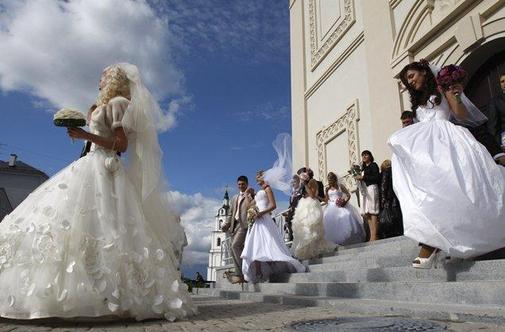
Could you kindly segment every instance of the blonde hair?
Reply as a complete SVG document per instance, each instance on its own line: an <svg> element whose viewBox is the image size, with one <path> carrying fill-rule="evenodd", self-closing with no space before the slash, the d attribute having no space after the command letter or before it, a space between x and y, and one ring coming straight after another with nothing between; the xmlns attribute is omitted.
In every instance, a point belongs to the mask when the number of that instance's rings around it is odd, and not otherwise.
<svg viewBox="0 0 505 332"><path fill-rule="evenodd" d="M128 98L130 97L130 82L125 71L118 65L112 65L107 67L106 67L103 73L103 79L105 82L105 86L101 90L98 97L97 102L97 106L105 105L113 98L117 96L122 96Z"/></svg>
<svg viewBox="0 0 505 332"><path fill-rule="evenodd" d="M385 160L384 160L380 167L381 171L383 171L387 168L390 168L391 166L391 160L387 159Z"/></svg>

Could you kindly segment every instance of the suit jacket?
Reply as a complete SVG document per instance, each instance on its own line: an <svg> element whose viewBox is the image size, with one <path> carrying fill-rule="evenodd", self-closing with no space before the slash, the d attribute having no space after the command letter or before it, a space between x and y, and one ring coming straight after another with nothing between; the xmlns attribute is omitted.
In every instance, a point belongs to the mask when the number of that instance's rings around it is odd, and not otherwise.
<svg viewBox="0 0 505 332"><path fill-rule="evenodd" d="M497 142L501 142L501 133L505 131L505 92L491 99L488 108L488 119L487 126L488 130L493 136Z"/></svg>
<svg viewBox="0 0 505 332"><path fill-rule="evenodd" d="M289 210L285 218L285 222L287 222L287 223L291 222L294 216L295 210L297 206L300 199L303 198L304 194L303 193L305 186L301 185L300 188L291 194L289 202Z"/></svg>
<svg viewBox="0 0 505 332"><path fill-rule="evenodd" d="M317 181L318 187L318 197L320 201L324 200L325 195L325 191L323 183L321 181Z"/></svg>
<svg viewBox="0 0 505 332"><path fill-rule="evenodd" d="M246 199L244 198L241 202L240 207L240 211L239 220L235 220L235 217L237 205L237 201L239 197L238 193L237 195L233 196L232 200L231 201L231 223L230 227L228 231L229 233L233 233L237 227L247 227L247 212Z"/></svg>

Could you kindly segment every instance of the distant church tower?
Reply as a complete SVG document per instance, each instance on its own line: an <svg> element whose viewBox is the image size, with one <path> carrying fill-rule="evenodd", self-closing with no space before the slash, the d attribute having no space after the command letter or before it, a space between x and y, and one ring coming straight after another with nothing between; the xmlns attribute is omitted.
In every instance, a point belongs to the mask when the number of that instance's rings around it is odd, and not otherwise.
<svg viewBox="0 0 505 332"><path fill-rule="evenodd" d="M231 211L230 207L228 191L226 189L224 196L223 203L222 207L218 211L215 217L215 222L214 229L211 236L211 247L209 255L209 260L207 272L207 281L216 281L216 267L224 266L223 258L221 254L221 247L224 242L226 237L226 233L221 230L221 225L228 221L231 217Z"/></svg>

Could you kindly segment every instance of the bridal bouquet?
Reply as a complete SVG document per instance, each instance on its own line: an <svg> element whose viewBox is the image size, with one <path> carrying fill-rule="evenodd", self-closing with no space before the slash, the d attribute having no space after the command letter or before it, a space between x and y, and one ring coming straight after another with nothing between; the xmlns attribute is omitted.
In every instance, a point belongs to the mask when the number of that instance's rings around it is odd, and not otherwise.
<svg viewBox="0 0 505 332"><path fill-rule="evenodd" d="M362 171L360 166L356 164L353 164L350 170L348 170L348 174L350 174L354 179L361 174ZM364 183L361 181L356 180L358 191L357 189L356 194L358 205L359 206L360 206L359 191L361 190L362 194L366 192L366 188L364 188Z"/></svg>
<svg viewBox="0 0 505 332"><path fill-rule="evenodd" d="M441 69L437 75L436 80L438 85L445 91L449 90L451 85L459 84L463 84L467 76L466 71L462 67L455 65L451 64L443 67ZM458 93L456 96L458 102L461 103L461 97Z"/></svg>
<svg viewBox="0 0 505 332"><path fill-rule="evenodd" d="M347 201L347 195L343 194L342 196L338 197L335 203L338 207L344 207L346 205Z"/></svg>
<svg viewBox="0 0 505 332"><path fill-rule="evenodd" d="M249 230L252 227L255 221L259 214L259 210L256 205L254 201L252 201L251 204L247 210L247 221Z"/></svg>
<svg viewBox="0 0 505 332"><path fill-rule="evenodd" d="M63 108L56 113L53 118L53 122L55 126L64 127L82 127L86 125L86 119L83 113L79 111L71 109Z"/></svg>
<svg viewBox="0 0 505 332"><path fill-rule="evenodd" d="M353 164L350 170L348 170L348 174L350 174L354 179L357 176L361 175L361 167L359 165Z"/></svg>

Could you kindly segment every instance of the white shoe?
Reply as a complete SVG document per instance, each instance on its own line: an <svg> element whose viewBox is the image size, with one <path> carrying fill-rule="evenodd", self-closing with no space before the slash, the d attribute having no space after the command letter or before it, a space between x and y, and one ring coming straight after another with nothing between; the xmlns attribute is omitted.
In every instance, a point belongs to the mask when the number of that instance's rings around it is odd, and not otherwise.
<svg viewBox="0 0 505 332"><path fill-rule="evenodd" d="M429 257L427 258L416 257L411 265L415 268L424 269L429 269L433 266L435 268L437 268L438 257L438 253L441 251L435 249Z"/></svg>

